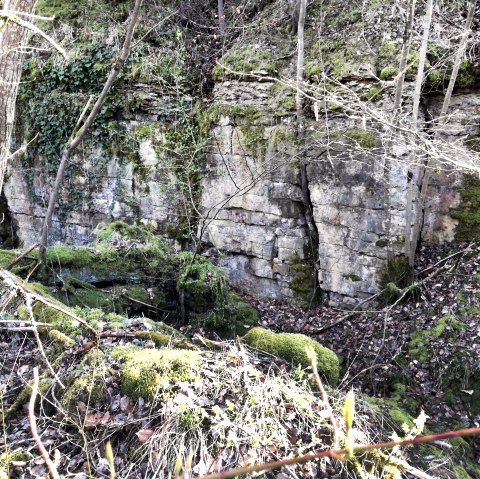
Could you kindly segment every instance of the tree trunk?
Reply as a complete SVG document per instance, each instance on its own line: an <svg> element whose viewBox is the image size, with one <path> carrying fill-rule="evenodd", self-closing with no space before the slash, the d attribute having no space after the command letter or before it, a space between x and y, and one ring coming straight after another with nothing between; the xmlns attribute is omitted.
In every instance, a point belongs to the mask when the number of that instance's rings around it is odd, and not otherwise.
<svg viewBox="0 0 480 479"><path fill-rule="evenodd" d="M2 189L7 162L10 155L10 148L15 116L15 106L19 82L20 82L24 52L24 47L27 41L28 33L27 29L10 20L0 31L0 193ZM33 13L36 0L17 0L13 6L11 0L5 0L3 10L6 11L14 7L16 11L21 11L27 13Z"/></svg>
<svg viewBox="0 0 480 479"><path fill-rule="evenodd" d="M433 0L427 0L426 11L424 23L424 28L419 55L419 62L413 99L412 123L413 143L415 143L415 136L418 130L418 119L419 109L422 87L424 80L424 72L433 11ZM411 174L407 180L407 194L406 209L405 232L405 255L408 259L410 267L413 267L417 241L415 234L416 225L414 223L412 231L412 221L413 199L414 195L413 186L413 178ZM415 164L416 152L413 150L410 158L410 164ZM420 217L416 217L415 222L419 221Z"/></svg>
<svg viewBox="0 0 480 479"><path fill-rule="evenodd" d="M304 120L303 99L302 90L304 78L304 28L306 12L306 0L299 0L297 33L298 41L297 69L296 84L296 107L297 133L300 143L304 135ZM311 209L310 202L307 173L307 162L303 154L300 151L300 169L301 179L302 199L304 206L305 216L310 237L312 243L316 243L318 238L317 232L313 218L313 213Z"/></svg>
<svg viewBox="0 0 480 479"><path fill-rule="evenodd" d="M452 71L440 114L439 125L446 124L446 117L450 104L453 91L461 64L464 56L471 30L472 24L477 2L477 0L473 0L470 4L463 33L461 37L460 44L455 56L454 63ZM423 175L422 184L416 211L416 219L413 230L411 244L413 251L411 261L414 262L414 259L416 246L420 238L421 226L423 222L424 210L425 203L432 170L431 165L428 165L428 158L423 169L424 173Z"/></svg>
<svg viewBox="0 0 480 479"><path fill-rule="evenodd" d="M224 0L218 0L218 18L220 35L225 35L226 29L225 15L224 6Z"/></svg>
<svg viewBox="0 0 480 479"><path fill-rule="evenodd" d="M398 116L401 110L401 102L407 65L408 55L410 49L415 9L416 0L409 0L407 11L407 15L403 39L402 51L399 68L399 73L396 80L395 94L393 108L393 122L395 126L398 122ZM390 155L393 154L393 149L394 143L390 138L385 148L386 152L384 163L384 203L383 207L384 211L384 228L385 240L388 242L387 247L387 256L388 260L393 259L393 251L391 245L391 200L390 195L391 185L390 181L391 159Z"/></svg>
<svg viewBox="0 0 480 479"><path fill-rule="evenodd" d="M117 77L130 53L132 40L135 27L138 22L140 10L143 0L135 0L135 4L127 27L126 35L120 55L113 66L101 92L91 111L83 124L78 131L74 131L62 152L60 164L50 196L47 210L42 230L40 244L40 253L39 258L41 263L45 264L45 254L48 242L49 230L51 227L53 215L61 185L64 177L69 158L84 138L106 100L109 93ZM79 118L79 124L83 121L82 117Z"/></svg>

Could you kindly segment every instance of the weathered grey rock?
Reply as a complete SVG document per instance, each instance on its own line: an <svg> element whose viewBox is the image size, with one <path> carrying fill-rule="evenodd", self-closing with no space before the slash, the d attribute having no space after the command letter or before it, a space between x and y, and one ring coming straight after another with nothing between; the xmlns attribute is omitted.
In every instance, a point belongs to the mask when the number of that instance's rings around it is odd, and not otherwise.
<svg viewBox="0 0 480 479"><path fill-rule="evenodd" d="M115 153L88 145L73 158L79 172L68 187L85 193L80 204L67 212L58 207L50 236L51 244L89 244L98 224L116 219L149 224L160 233L175 239L175 230L191 226L205 245L206 253L225 271L233 285L251 293L296 302L311 285L309 273L315 269L319 284L331 304L352 307L378 291L379 273L387 261L387 244L391 243L394 254L404 254L409 187L412 200L410 227L416 221L424 158L412 146L407 134L390 144L386 130L391 127L395 81L378 82L381 67L396 66L405 11L387 2L373 2L378 5L350 11L344 1L332 0L325 10L324 43L318 44L317 30L306 38L306 65L317 67L321 48L326 72L340 82L324 92L322 81L310 78L310 98L306 99L304 139L298 143L295 124L295 88L267 78L266 62L279 78L295 78L296 40L275 27L241 35L231 51L247 47L248 57L260 52L268 54L252 70L257 76L236 76L230 73L215 84L212 95L210 132L202 165L201 193L178 174L178 160L166 144L166 132L173 122L190 114L194 103L193 97L164 88L160 82L135 81L127 93L133 108L115 119L133 138L140 127L146 130L138 140L138 162L120 161ZM453 241L459 221L453 217L461 202L459 191L464 175L454 171L458 162L463 169L474 168L464 147L465 136L480 137L480 94L472 89L456 92L451 101L449 127L435 133L426 118L438 116L444 96L429 95L423 98L419 122L422 141L430 148L439 139L445 139L443 155L450 165L434 162L421 233L423 242ZM52 182L45 177L45 157L35 158L33 182L29 189L18 158L10 165L5 190L9 210L23 246L37 243ZM311 245L300 178L300 159L307 163L308 203L318 235L318 244ZM408 70L402 106L406 112L412 105L414 73ZM456 47L443 27L431 29L431 41ZM380 58L381 46L394 49L389 58ZM391 158L388 175L384 176L386 152ZM367 99L372 90L382 90L372 102ZM391 220L387 231L386 199ZM70 201L65 189L60 203ZM421 28L421 14L415 28Z"/></svg>

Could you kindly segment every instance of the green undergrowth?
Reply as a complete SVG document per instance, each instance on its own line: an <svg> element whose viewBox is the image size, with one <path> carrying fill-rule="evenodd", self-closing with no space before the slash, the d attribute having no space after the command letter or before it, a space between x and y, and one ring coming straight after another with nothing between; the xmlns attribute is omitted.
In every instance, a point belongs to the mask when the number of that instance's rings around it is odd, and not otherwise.
<svg viewBox="0 0 480 479"><path fill-rule="evenodd" d="M317 360L319 373L326 379L329 384L335 385L339 377L339 361L336 355L331 351L305 335L292 333L276 333L260 327L254 327L241 339L247 344L252 347L275 355L288 361L295 367L299 365L304 368L308 368L312 364L306 352L306 347L313 347L317 355Z"/></svg>
<svg viewBox="0 0 480 479"><path fill-rule="evenodd" d="M433 443L418 445L412 452L420 468L428 469L434 461L439 464L447 464L455 473L457 478L462 479L477 479L480 475L480 466L476 463L472 446L470 441L464 438L459 437L449 440L450 449L447 449L441 445ZM463 429L464 425L461 422L455 425L454 429Z"/></svg>
<svg viewBox="0 0 480 479"><path fill-rule="evenodd" d="M434 325L427 329L415 330L411 333L409 344L409 355L413 358L421 362L426 362L433 354L429 347L430 341L444 335L448 341L455 341L457 333L465 328L465 324L448 313L437 320Z"/></svg>
<svg viewBox="0 0 480 479"><path fill-rule="evenodd" d="M76 412L78 400L90 407L100 407L105 405L108 400L108 396L106 382L106 378L108 374L104 360L105 354L96 347L86 354L71 374L66 379L66 391L62 394L61 404L67 411Z"/></svg>
<svg viewBox="0 0 480 479"><path fill-rule="evenodd" d="M407 259L403 256L396 256L392 259L387 260L384 266L379 270L377 278L377 284L379 289L382 293L382 297L387 303L395 301L404 292L402 291L413 284L415 277L415 273L413 269L409 264Z"/></svg>
<svg viewBox="0 0 480 479"><path fill-rule="evenodd" d="M370 405L376 410L386 415L400 432L414 427L414 418L417 413L418 405L407 396L406 391L406 385L399 383L393 384L393 392L388 398L367 397L365 398Z"/></svg>
<svg viewBox="0 0 480 479"><path fill-rule="evenodd" d="M202 357L200 352L181 349L138 349L130 347L116 347L110 356L120 362L121 389L125 394L134 399L142 398L150 400L155 399L165 401L172 397L176 391L173 387L182 382L189 381L201 362Z"/></svg>
<svg viewBox="0 0 480 479"><path fill-rule="evenodd" d="M64 304L86 317L94 328L102 318L97 318L94 312L100 310L104 314L113 313L119 315L143 315L155 318L167 313L171 318L186 321L192 328L201 328L205 331L213 331L224 336L243 334L258 321L257 312L230 289L223 273L203 256L187 252L176 253L158 236L146 227L116 222L99 228L95 247L54 246L47 249L46 268L42 271L35 269L31 277L37 283L30 283L27 287L58 304ZM32 308L38 321L53 324L59 331L71 335L79 328L75 321L67 315L38 301ZM38 252L34 251L26 258L13 271L28 274L34 267ZM6 266L19 255L18 251L0 250L0 263ZM184 317L179 316L183 309Z"/></svg>

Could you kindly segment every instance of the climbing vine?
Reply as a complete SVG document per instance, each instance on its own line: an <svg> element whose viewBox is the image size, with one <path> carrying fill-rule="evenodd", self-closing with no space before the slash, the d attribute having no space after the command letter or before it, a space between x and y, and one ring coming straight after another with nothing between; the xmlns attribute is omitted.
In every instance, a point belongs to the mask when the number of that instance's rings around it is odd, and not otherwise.
<svg viewBox="0 0 480 479"><path fill-rule="evenodd" d="M28 141L36 136L34 144L28 149L23 162L24 167L23 171L30 193L35 197L34 182L35 176L42 174L49 178L53 178L58 168L62 149L72 132L80 114L90 95L96 95L100 92L116 53L113 48L100 45L93 45L80 50L76 58L65 63L57 63L50 59L42 63L40 58L32 59L25 63L23 77L30 79L22 85L20 93L21 108L24 112L21 136ZM84 157L89 159L87 163L72 161L67 168L65 182L67 194L60 199L58 214L62 218L89 199L97 175L104 170L112 155L116 156L120 164L136 160L138 144L116 117L119 112L125 109L128 98L122 92L134 65L142 59L142 51L137 51L131 55L126 70L96 119L93 129L94 133L83 146ZM36 160L40 155L43 159L42 170L38 172Z"/></svg>

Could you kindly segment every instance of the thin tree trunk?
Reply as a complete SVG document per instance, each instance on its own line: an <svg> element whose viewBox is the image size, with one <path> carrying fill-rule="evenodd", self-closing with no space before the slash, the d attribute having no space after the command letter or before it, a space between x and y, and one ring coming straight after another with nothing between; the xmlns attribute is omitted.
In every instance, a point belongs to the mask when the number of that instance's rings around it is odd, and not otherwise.
<svg viewBox="0 0 480 479"><path fill-rule="evenodd" d="M446 122L446 116L449 109L452 95L454 89L460 66L464 56L471 30L474 15L477 3L477 0L473 0L470 4L464 30L461 38L459 47L456 53L453 67L449 82L442 106L440 117L439 125L444 125ZM423 221L425 202L431 175L431 167L429 167L427 158L423 170L424 172L421 189L417 204L416 219L412 235L412 248L417 245L420 237L421 227ZM412 262L414 262L415 249L412 253Z"/></svg>
<svg viewBox="0 0 480 479"><path fill-rule="evenodd" d="M299 0L299 17L297 33L298 37L297 75L296 82L297 91L296 98L297 135L300 141L304 136L304 115L302 90L304 78L304 28L306 12L306 0ZM305 215L311 241L316 244L318 236L313 217L313 213L311 209L307 173L307 162L303 154L300 151L300 168L301 178L302 200L304 205Z"/></svg>
<svg viewBox="0 0 480 479"><path fill-rule="evenodd" d="M49 229L51 228L52 221L57 199L65 173L69 158L84 138L106 100L109 93L117 77L130 53L132 40L135 27L138 22L141 6L144 0L135 0L135 4L127 27L126 35L120 55L117 59L104 85L103 89L83 125L79 128L78 132L74 131L62 152L60 164L50 196L47 210L42 230L40 244L40 262L45 263L45 254L48 242Z"/></svg>
<svg viewBox="0 0 480 479"><path fill-rule="evenodd" d="M218 0L218 15L219 29L221 36L225 35L226 31L225 13L224 8L224 0Z"/></svg>
<svg viewBox="0 0 480 479"><path fill-rule="evenodd" d="M403 43L398 76L397 76L393 108L394 126L398 121L398 116L401 110L401 103L409 53L411 42L415 8L416 0L409 0L405 28L403 38ZM385 238L387 242L387 257L389 260L393 259L393 251L391 245L391 199L390 195L391 185L390 180L391 160L390 155L393 154L393 141L390 139L387 143L384 164L384 228Z"/></svg>
<svg viewBox="0 0 480 479"><path fill-rule="evenodd" d="M306 0L299 0L299 14L297 32L298 45L297 64L296 87L297 85L296 99L296 103L297 125L299 130L303 128L303 97L301 93L304 79L304 28L306 12Z"/></svg>
<svg viewBox="0 0 480 479"><path fill-rule="evenodd" d="M297 135L301 143L304 134L304 115L302 90L304 78L304 28L306 12L306 0L299 0L299 12L297 33L298 39L297 71L296 80L296 108L297 130ZM304 156L300 151L300 170L301 178L302 200L304 205L305 215L311 241L314 243L317 241L317 233L313 218L313 213L311 209L309 194L307 172L307 163Z"/></svg>
<svg viewBox="0 0 480 479"><path fill-rule="evenodd" d="M305 135L304 108L302 91L304 79L305 62L304 59L304 31L306 12L306 0L298 0L298 25L297 29L298 49L297 59L296 92L296 107L297 135L300 145L302 145L302 141ZM300 173L302 197L302 202L304 206L305 219L307 224L309 235L312 263L315 264L317 259L318 232L313 217L313 212L311 206L307 172L307 161L304 153L300 148L299 154L300 158ZM315 284L310 301L313 301L317 292L317 281L315 277ZM314 275L318 274L315 270Z"/></svg>
<svg viewBox="0 0 480 479"><path fill-rule="evenodd" d="M418 130L418 122L419 108L422 88L424 80L424 72L433 11L433 0L427 0L426 11L424 22L424 27L421 45L419 53L419 62L413 99L412 123L413 137L413 145L415 141L415 136ZM412 222L413 199L414 194L413 189L413 177L409 177L407 185L406 218L405 221L405 255L408 259L410 267L414 267L414 260L417 243L417 239L414 234L416 225L414 223L412 231ZM415 164L416 153L413 149L410 159L410 164ZM421 219L416 215L415 222Z"/></svg>
<svg viewBox="0 0 480 479"><path fill-rule="evenodd" d="M10 155L11 140L12 136L15 117L15 106L19 83L20 82L25 45L27 41L28 33L27 29L10 20L0 31L0 193L2 189L7 162ZM20 11L30 14L34 11L36 0L17 0L14 6L16 11ZM4 1L3 12L9 10L13 3L9 0Z"/></svg>
<svg viewBox="0 0 480 479"><path fill-rule="evenodd" d="M407 67L408 56L411 44L411 39L412 35L416 0L410 0L408 6L406 23L403 38L402 50L399 69L399 73L397 78L394 103L393 111L395 118L397 117L400 112L401 101L402 97L405 78Z"/></svg>

